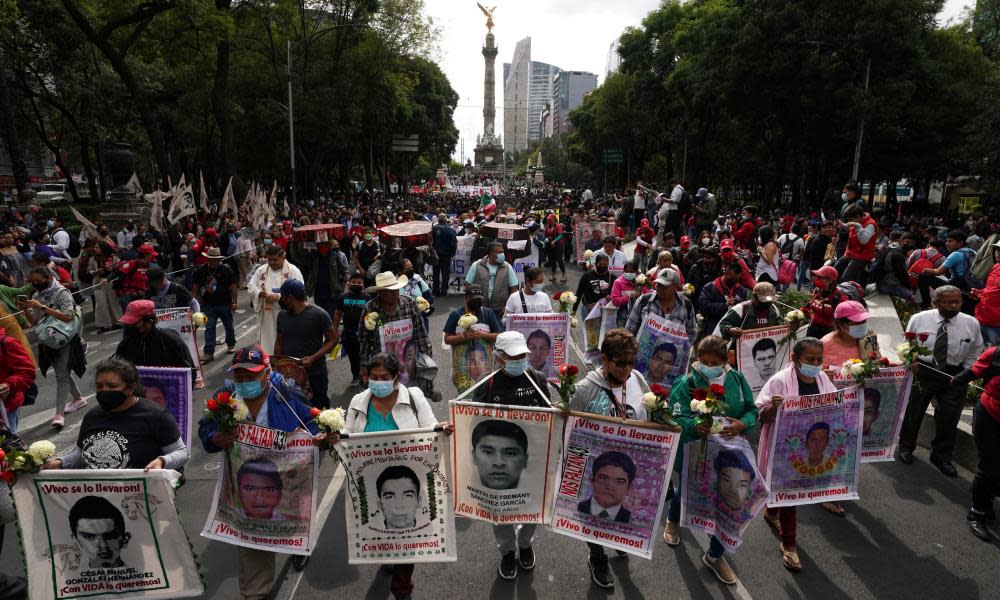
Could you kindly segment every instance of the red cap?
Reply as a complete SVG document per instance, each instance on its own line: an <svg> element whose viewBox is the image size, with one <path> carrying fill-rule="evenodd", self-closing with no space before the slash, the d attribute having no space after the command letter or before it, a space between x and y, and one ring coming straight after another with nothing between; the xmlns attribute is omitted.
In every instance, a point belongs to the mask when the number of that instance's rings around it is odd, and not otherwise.
<svg viewBox="0 0 1000 600"><path fill-rule="evenodd" d="M209 227L205 229L204 234L207 236L211 236L213 237L217 235L216 231L213 227Z"/></svg>
<svg viewBox="0 0 1000 600"><path fill-rule="evenodd" d="M687 247L690 245L690 238L687 236L682 236L680 242L681 242L681 246L682 248Z"/></svg>
<svg viewBox="0 0 1000 600"><path fill-rule="evenodd" d="M244 369L253 372L259 372L265 368L270 366L270 360L269 356L259 344L253 344L240 349L233 356L232 364L228 369L230 372L236 369Z"/></svg>
<svg viewBox="0 0 1000 600"><path fill-rule="evenodd" d="M812 270L811 273L814 278L821 278L834 281L838 279L838 274L837 270L832 266L828 265L816 270Z"/></svg>
<svg viewBox="0 0 1000 600"><path fill-rule="evenodd" d="M156 251L151 244L142 244L138 249L138 253L141 255L148 255L153 257L157 257L159 255Z"/></svg>
<svg viewBox="0 0 1000 600"><path fill-rule="evenodd" d="M733 251L734 249L733 244L733 240L729 239L725 239L720 242L720 248L722 252L729 251Z"/></svg>
<svg viewBox="0 0 1000 600"><path fill-rule="evenodd" d="M136 300L129 303L123 316L119 320L120 324L131 326L136 324L146 318L155 315L155 305L153 301L149 300Z"/></svg>

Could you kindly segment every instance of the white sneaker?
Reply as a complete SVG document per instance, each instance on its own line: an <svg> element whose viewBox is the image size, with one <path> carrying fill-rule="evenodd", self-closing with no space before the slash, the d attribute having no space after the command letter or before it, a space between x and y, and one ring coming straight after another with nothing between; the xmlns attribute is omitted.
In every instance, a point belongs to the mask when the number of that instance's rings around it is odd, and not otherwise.
<svg viewBox="0 0 1000 600"><path fill-rule="evenodd" d="M64 411L65 414L70 414L88 405L88 403L86 399L82 397L72 400L65 408Z"/></svg>

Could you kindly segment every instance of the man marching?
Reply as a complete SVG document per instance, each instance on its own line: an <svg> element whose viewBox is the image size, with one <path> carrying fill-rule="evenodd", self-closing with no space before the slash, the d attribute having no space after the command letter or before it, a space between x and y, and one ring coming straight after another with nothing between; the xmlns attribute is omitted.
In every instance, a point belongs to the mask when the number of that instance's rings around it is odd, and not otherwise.
<svg viewBox="0 0 1000 600"><path fill-rule="evenodd" d="M281 295L272 291L280 287L289 279L305 282L300 270L285 259L285 252L280 246L272 245L265 250L266 265L259 266L248 283L252 306L256 314L257 341L269 355L273 352L277 334L277 319L279 310L278 301Z"/></svg>

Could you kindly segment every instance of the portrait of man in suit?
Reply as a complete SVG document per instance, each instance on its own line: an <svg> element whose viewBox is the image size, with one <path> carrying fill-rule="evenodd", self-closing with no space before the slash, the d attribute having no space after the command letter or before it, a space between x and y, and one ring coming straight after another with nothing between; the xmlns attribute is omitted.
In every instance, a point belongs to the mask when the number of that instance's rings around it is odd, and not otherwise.
<svg viewBox="0 0 1000 600"><path fill-rule="evenodd" d="M629 456L619 451L608 451L598 456L593 463L591 497L578 503L578 511L612 521L623 523L629 523L631 512L622 504L631 487L636 471L635 464Z"/></svg>

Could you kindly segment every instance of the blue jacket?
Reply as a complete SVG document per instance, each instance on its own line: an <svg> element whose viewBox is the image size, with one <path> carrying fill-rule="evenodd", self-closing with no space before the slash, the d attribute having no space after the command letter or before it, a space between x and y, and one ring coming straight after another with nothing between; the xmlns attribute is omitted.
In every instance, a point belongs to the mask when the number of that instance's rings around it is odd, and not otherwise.
<svg viewBox="0 0 1000 600"><path fill-rule="evenodd" d="M301 428L300 420L305 424L310 432L315 436L318 432L316 424L312 422L310 414L311 407L304 404L304 393L294 382L285 378L277 372L272 372L269 378L271 385L267 396L268 422L269 427L287 432L292 432L297 428ZM210 441L218 429L216 421L202 417L199 421L198 434L205 451L211 453L223 450ZM232 381L227 379L222 386L216 393L223 391L234 392L234 387ZM280 392L288 401L288 405L278 394L275 389L280 387Z"/></svg>
<svg viewBox="0 0 1000 600"><path fill-rule="evenodd" d="M726 301L726 297L716 285L717 279L701 287L698 305L701 313L704 317L703 330L709 334L713 332L719 322L730 308ZM738 283L734 295L738 303L748 299L748 289Z"/></svg>
<svg viewBox="0 0 1000 600"><path fill-rule="evenodd" d="M439 224L434 226L432 230L433 244L434 251L440 256L454 257L457 251L457 235L454 229L448 225Z"/></svg>

